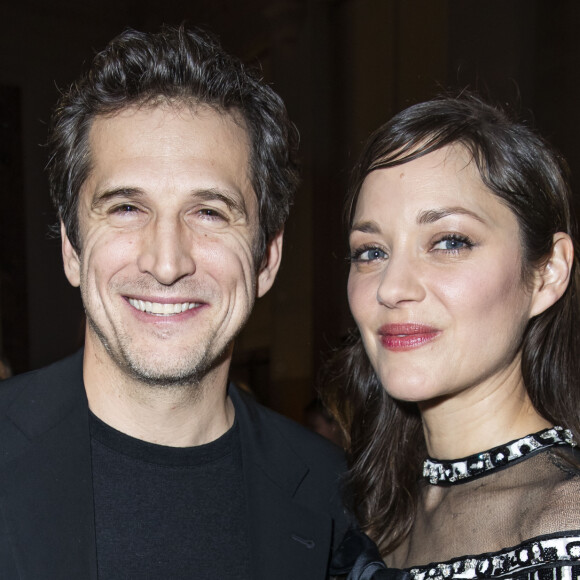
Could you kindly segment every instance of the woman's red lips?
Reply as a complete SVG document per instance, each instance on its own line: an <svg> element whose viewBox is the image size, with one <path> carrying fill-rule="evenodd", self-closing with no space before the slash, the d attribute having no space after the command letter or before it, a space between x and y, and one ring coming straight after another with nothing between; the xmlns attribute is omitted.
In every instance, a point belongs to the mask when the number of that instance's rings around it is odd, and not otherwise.
<svg viewBox="0 0 580 580"><path fill-rule="evenodd" d="M408 350L420 347L437 337L441 331L435 328L429 326L414 324L391 324L385 325L380 328L378 333L382 344L387 350L396 351Z"/></svg>

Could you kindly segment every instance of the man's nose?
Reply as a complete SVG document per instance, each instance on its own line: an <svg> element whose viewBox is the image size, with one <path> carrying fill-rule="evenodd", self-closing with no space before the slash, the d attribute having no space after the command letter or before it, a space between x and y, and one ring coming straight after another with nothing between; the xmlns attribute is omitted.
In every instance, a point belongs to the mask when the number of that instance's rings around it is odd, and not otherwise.
<svg viewBox="0 0 580 580"><path fill-rule="evenodd" d="M193 242L190 229L179 220L157 219L151 223L143 234L138 261L138 266L141 272L150 273L160 284L169 285L186 276L193 274L196 268L193 253Z"/></svg>
<svg viewBox="0 0 580 580"><path fill-rule="evenodd" d="M409 302L417 302L423 300L426 294L424 285L421 278L421 267L420 260L403 254L391 255L382 273L377 290L377 301L388 308L397 308Z"/></svg>

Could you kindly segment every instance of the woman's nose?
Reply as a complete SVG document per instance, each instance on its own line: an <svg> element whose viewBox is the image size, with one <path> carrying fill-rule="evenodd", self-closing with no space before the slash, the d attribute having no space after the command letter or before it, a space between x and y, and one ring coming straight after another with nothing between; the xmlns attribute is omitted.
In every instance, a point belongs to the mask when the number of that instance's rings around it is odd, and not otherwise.
<svg viewBox="0 0 580 580"><path fill-rule="evenodd" d="M418 260L414 260L408 256L404 255L391 255L385 268L382 273L377 291L377 299L379 303L389 308L396 308L408 302L417 302L425 299L425 289L421 277L421 266Z"/></svg>

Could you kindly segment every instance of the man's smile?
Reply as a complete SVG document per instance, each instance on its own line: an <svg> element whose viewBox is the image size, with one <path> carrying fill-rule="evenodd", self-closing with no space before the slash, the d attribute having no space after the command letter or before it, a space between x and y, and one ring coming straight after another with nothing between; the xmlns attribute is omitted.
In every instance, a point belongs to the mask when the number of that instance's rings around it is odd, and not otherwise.
<svg viewBox="0 0 580 580"><path fill-rule="evenodd" d="M143 312L150 314L161 315L165 316L179 314L186 311L200 306L200 304L195 302L171 303L162 303L146 301L130 298L127 300L133 307Z"/></svg>

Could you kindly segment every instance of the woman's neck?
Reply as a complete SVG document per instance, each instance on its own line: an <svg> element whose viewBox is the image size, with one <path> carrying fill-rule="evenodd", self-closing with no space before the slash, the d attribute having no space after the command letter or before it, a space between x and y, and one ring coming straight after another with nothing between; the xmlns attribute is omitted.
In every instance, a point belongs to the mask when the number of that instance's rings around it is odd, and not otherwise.
<svg viewBox="0 0 580 580"><path fill-rule="evenodd" d="M501 381L491 382L442 399L419 404L428 453L432 457L439 459L455 459L468 456L491 448L551 426L550 422L543 418L534 408L526 390L518 367L517 372Z"/></svg>

